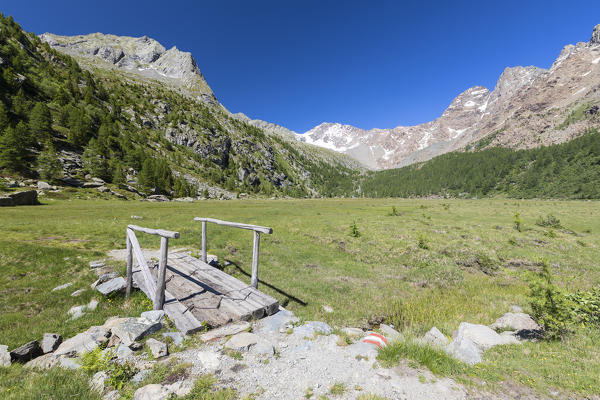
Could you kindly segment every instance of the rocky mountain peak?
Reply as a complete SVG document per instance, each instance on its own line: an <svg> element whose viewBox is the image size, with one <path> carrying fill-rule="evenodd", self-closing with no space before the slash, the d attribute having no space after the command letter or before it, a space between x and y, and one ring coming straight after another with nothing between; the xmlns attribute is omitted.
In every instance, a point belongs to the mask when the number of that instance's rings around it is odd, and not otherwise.
<svg viewBox="0 0 600 400"><path fill-rule="evenodd" d="M599 24L597 25L596 25L593 31L590 41L591 44L600 44L600 24Z"/></svg>
<svg viewBox="0 0 600 400"><path fill-rule="evenodd" d="M100 59L109 64L121 69L148 77L167 82L174 86L185 88L191 93L210 103L216 103L216 98L201 73L191 53L178 50L175 46L168 50L157 41L147 36L135 37L108 35L100 33L74 36L62 36L44 32L40 37L42 41L46 42L52 47L76 57L81 57L89 59Z"/></svg>

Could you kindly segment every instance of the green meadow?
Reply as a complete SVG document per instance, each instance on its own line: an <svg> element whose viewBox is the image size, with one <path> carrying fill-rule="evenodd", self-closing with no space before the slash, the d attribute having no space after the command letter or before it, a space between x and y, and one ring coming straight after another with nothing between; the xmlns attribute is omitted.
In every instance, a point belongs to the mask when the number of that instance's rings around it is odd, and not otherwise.
<svg viewBox="0 0 600 400"><path fill-rule="evenodd" d="M516 304L530 312L528 282L540 268L542 258L548 261L557 285L568 290L590 289L600 284L600 267L597 262L600 243L599 205L596 201L484 200L411 200L385 199L251 200L153 203L134 201L44 199L42 206L0 208L0 342L11 349L41 337L44 332L57 332L67 338L113 315L136 315L152 306L139 291L130 298L101 299L88 287L96 277L87 262L104 257L109 250L125 248L125 229L128 224L179 231L182 238L170 241L170 248L200 249L201 225L192 218L202 216L273 227L273 235L262 235L259 271L259 289L277 298L281 304L306 320L324 320L336 327L354 326L369 328L385 320L403 333L407 342L382 354L382 362L392 365L404 358L437 374L475 385L485 383L487 390L500 390L507 385L520 385L545 394L552 389L568 395L600 395L600 334L597 328L580 327L562 341L527 342L519 346L502 346L486 352L484 363L472 368L411 345L411 338L421 336L434 325L449 337L462 321L489 325ZM252 232L208 224L208 252L230 262L225 271L249 283L252 247ZM15 385L25 385L34 372L20 373L21 366L0 369L0 395ZM101 301L98 309L77 320L69 320L68 308L85 303L94 297ZM159 248L159 242L155 236L137 234L142 247ZM553 228L535 224L551 215L557 218L562 226ZM74 282L67 290L51 292L52 288L67 282ZM87 289L80 297L71 297L69 293L80 288ZM124 263L114 264L123 272Z"/></svg>

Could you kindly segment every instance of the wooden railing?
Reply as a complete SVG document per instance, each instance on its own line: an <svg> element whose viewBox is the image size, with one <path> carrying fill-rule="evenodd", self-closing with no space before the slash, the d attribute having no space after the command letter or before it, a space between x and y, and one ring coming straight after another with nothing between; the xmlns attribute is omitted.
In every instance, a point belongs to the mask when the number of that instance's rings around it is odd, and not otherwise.
<svg viewBox="0 0 600 400"><path fill-rule="evenodd" d="M153 292L153 310L162 310L164 305L165 297L165 277L167 264L168 250L168 239L170 238L179 239L179 233L165 230L144 228L134 225L128 225L126 234L127 256L127 282L126 293L128 297L131 293L133 272L133 258L134 254L145 281L149 297ZM161 240L159 267L156 283L152 276L134 231L160 236Z"/></svg>
<svg viewBox="0 0 600 400"><path fill-rule="evenodd" d="M202 222L202 261L206 263L207 261L207 224L208 222L220 225L233 227L243 229L252 230L254 233L253 252L252 265L251 286L257 289L258 283L258 267L259 259L260 237L260 233L271 234L273 232L272 228L247 224L225 221L209 218L197 217L193 220Z"/></svg>

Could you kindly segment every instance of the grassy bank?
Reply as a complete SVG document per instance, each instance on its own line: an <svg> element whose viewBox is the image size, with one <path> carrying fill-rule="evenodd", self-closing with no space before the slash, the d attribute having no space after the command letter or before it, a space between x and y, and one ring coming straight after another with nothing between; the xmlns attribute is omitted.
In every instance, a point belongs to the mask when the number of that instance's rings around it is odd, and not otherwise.
<svg viewBox="0 0 600 400"><path fill-rule="evenodd" d="M135 315L150 305L139 293L130 300L102 301L98 311L71 322L65 313L73 305L83 304L94 296L91 289L75 299L69 295L75 289L88 288L94 277L86 263L111 249L124 247L125 226L130 223L179 231L182 236L170 246L197 249L200 243L200 224L192 221L196 215L272 226L275 234L262 236L258 288L272 295L302 318L324 320L336 326L361 326L385 318L409 335L420 335L435 325L449 336L461 321L490 324L515 304L527 308L527 280L542 256L548 259L558 284L569 289L588 288L600 284L600 268L595 260L600 240L598 202L487 200L457 200L333 199L329 200L211 201L192 203L151 203L116 201L45 200L46 206L0 209L0 273L0 343L13 347L38 338L45 332L55 332L68 336L103 321L108 315ZM480 368L486 375L466 374L499 383L506 381L527 385L543 391L553 388L579 394L600 394L598 332L580 331L563 343L533 343L489 352ZM232 263L226 271L248 282L251 264L252 233L209 224L208 233L209 251ZM560 219L562 228L539 227L535 221L550 214ZM159 247L156 237L138 235L143 247ZM70 280L75 284L65 291L51 292L52 288ZM516 213L521 221L520 231L515 228ZM568 378L562 373L568 365L572 374ZM324 312L323 306L333 307L333 313Z"/></svg>

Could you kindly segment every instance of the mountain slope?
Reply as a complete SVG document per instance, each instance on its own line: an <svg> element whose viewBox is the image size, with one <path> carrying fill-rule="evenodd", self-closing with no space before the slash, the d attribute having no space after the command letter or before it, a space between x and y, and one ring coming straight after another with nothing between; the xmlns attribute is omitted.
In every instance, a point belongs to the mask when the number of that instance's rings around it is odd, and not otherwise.
<svg viewBox="0 0 600 400"><path fill-rule="evenodd" d="M453 150L462 149L487 136L494 135L487 145L498 145L513 148L529 148L571 140L591 126L585 116L594 111L600 102L600 24L594 28L590 41L566 46L550 69L546 70L532 66L508 68L502 73L493 91L477 86L469 89L458 96L438 119L417 126L364 130L347 125L324 123L297 137L302 141L351 155L371 168L386 169L422 161Z"/></svg>
<svg viewBox="0 0 600 400"><path fill-rule="evenodd" d="M297 146L296 141L269 134L233 117L217 101L190 54L166 49L149 38L121 38L97 34L68 38L45 34L40 38L23 32L13 20L0 15L0 77L0 172L34 177L47 175L45 179L77 185L88 173L120 187L147 193L162 193L175 196L233 196L237 192L257 193L265 195L316 196L341 194L352 189L353 177L361 171L357 163L347 157L310 146ZM27 137L27 141L19 141L18 137Z"/></svg>

